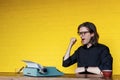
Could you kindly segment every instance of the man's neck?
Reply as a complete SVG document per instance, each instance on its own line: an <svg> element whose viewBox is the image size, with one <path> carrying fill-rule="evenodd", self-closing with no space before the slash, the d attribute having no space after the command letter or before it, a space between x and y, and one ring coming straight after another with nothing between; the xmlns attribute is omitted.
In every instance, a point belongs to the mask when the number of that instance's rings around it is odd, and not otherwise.
<svg viewBox="0 0 120 80"><path fill-rule="evenodd" d="M90 43L89 43L87 44L87 48L89 48L93 45Z"/></svg>

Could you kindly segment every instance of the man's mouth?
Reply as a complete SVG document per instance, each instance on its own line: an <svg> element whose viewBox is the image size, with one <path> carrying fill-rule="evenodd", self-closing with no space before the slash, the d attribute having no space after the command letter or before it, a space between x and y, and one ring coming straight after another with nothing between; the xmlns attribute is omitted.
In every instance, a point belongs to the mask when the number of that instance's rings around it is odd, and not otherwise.
<svg viewBox="0 0 120 80"><path fill-rule="evenodd" d="M84 39L83 37L82 41L86 40Z"/></svg>

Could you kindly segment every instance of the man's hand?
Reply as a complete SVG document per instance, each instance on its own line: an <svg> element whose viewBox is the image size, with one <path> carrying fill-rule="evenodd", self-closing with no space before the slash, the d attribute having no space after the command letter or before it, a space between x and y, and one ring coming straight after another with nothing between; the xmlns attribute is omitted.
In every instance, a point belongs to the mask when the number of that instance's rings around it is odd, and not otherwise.
<svg viewBox="0 0 120 80"><path fill-rule="evenodd" d="M76 38L71 38L70 43L71 47L77 40Z"/></svg>
<svg viewBox="0 0 120 80"><path fill-rule="evenodd" d="M95 74L102 74L100 69L97 67L88 67L87 71Z"/></svg>
<svg viewBox="0 0 120 80"><path fill-rule="evenodd" d="M78 73L85 72L85 68L83 67L78 67L75 71L75 73Z"/></svg>

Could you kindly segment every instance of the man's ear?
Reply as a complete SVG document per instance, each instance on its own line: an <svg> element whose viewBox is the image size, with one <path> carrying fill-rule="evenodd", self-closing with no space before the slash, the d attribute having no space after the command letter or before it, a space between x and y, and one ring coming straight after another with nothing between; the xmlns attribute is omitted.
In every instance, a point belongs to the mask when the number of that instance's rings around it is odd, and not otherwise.
<svg viewBox="0 0 120 80"><path fill-rule="evenodd" d="M91 33L91 37L92 37L96 34L93 33Z"/></svg>

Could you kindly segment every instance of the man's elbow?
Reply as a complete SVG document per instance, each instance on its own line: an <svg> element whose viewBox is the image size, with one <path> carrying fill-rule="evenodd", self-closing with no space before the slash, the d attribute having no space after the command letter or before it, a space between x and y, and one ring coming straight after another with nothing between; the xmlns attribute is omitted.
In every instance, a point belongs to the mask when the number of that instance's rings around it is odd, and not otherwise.
<svg viewBox="0 0 120 80"><path fill-rule="evenodd" d="M61 65L64 67L68 67L71 66L64 63Z"/></svg>

